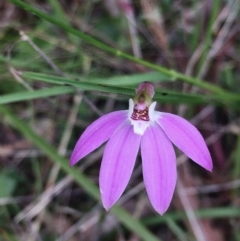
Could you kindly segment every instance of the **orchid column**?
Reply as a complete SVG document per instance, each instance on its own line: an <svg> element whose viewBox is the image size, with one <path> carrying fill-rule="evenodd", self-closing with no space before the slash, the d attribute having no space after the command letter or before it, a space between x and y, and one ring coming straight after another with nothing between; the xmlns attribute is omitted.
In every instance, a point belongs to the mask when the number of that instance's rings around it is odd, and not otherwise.
<svg viewBox="0 0 240 241"><path fill-rule="evenodd" d="M168 209L175 189L177 177L176 168L176 157L172 143L175 145L191 159L198 164L209 171L212 171L212 160L210 154L203 138L199 132L193 125L183 118L173 114L155 111L156 102L151 102L154 95L154 88L152 84L144 82L137 87L135 99L129 99L129 110L115 111L101 117L91 124L84 132L78 141L73 151L70 161L71 166L75 164L84 157L108 140L104 153L100 171L99 185L103 206L108 211L120 197L125 189L130 179L135 163L139 148L141 149L143 172L144 181L149 198L155 210L162 215Z"/></svg>

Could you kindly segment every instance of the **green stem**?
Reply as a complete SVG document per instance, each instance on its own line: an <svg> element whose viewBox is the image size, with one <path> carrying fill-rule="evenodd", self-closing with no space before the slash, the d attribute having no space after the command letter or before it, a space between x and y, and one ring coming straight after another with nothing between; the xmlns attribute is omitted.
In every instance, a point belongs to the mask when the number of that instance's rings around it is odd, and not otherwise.
<svg viewBox="0 0 240 241"><path fill-rule="evenodd" d="M231 207L218 207L202 209L195 210L194 212L197 218L202 219L215 219L220 218L218 219L229 218L238 218L240 214L240 208L238 207L233 206ZM183 220L187 220L186 212L182 211L178 211L176 212L170 212L166 213L163 217L158 216L148 217L143 220L143 222L146 226L150 226L159 225L163 223L167 222L167 220L178 221Z"/></svg>

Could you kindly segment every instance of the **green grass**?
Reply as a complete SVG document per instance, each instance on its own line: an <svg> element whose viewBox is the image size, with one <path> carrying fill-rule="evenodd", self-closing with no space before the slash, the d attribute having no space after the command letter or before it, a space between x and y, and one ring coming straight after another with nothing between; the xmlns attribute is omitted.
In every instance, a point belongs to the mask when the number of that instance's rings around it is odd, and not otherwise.
<svg viewBox="0 0 240 241"><path fill-rule="evenodd" d="M189 161L179 165L179 177L186 186L222 185L227 182L239 179L239 162L240 145L239 132L240 105L239 58L240 48L238 39L234 31L240 23L235 2L226 1L183 1L177 2L169 0L157 2L154 8L160 15L152 16L154 21L161 15L170 50L160 49L153 34L158 28L152 29L143 13L143 7L140 2L132 1L137 25L136 32L137 41L132 41L124 9L118 6L106 7L107 1L65 1L49 0L44 2L36 1L7 0L1 17L0 43L0 164L0 240L20 240L31 233L33 240L50 241L60 239L80 221L83 225L75 231L73 238L87 240L129 240L137 237L141 240L149 241L166 240L201 240L192 226L183 204L179 199L176 191L170 209L162 216L158 215L144 198L146 194L141 191L131 196L131 191L142 181L138 162L124 197L130 196L121 206L115 205L108 213L102 208L98 186L99 165L102 158L101 149L85 158L78 167L70 168L68 159L75 144L84 129L101 114L122 109L128 109L128 99L134 97L136 87L145 80L155 84L155 93L154 100L158 102L157 110L185 115L187 119L196 117L195 121L205 138L216 137L209 148L214 160L214 173L207 173ZM230 241L240 240L238 220L240 210L237 207L239 188L233 187L209 193L199 192L187 196L194 207L194 214L203 231L207 238L215 233ZM54 186L67 177L73 178L74 182L58 192L43 209L44 211L31 218L23 218L19 223L17 218L30 204L37 208L38 197L45 193L49 186ZM235 16L223 40L223 45L214 58L209 58L209 54L217 39L221 37L221 30L228 22L231 16ZM143 57L138 59L132 53L132 43L138 43ZM207 117L199 116L209 106L214 107ZM98 219L91 225L92 210L97 210ZM185 74L191 60L196 61L190 70L191 75ZM221 19L219 17L223 9L229 14ZM53 224L62 221L61 231ZM28 38L23 40L20 35L21 29ZM109 216L114 216L114 223L108 220ZM220 128L227 127L221 136ZM91 224L88 229L84 229L84 224ZM120 12L114 17L114 9ZM202 219L207 222L201 227ZM185 112L180 111L184 104ZM189 176L190 182L185 181Z"/></svg>

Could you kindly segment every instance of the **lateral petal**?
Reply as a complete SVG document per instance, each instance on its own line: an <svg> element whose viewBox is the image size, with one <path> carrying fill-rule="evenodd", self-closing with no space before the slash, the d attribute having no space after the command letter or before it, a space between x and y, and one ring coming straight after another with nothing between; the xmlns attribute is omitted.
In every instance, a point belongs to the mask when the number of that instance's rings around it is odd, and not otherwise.
<svg viewBox="0 0 240 241"><path fill-rule="evenodd" d="M88 126L79 139L75 146L70 159L70 165L72 166L78 162L81 159L97 148L109 139L117 129L123 122L127 120L127 116L128 112L124 110L122 111L118 111L107 114L101 117Z"/></svg>
<svg viewBox="0 0 240 241"><path fill-rule="evenodd" d="M164 132L157 123L156 123L147 128L142 138L141 145L141 150L143 170L143 175L144 181L149 198L155 210L162 215L168 208L172 199L172 198L176 184L177 175L176 168L176 158L174 150L172 144Z"/></svg>
<svg viewBox="0 0 240 241"><path fill-rule="evenodd" d="M202 136L195 126L194 126L189 122L183 118L173 114L165 113L160 112L160 116L157 120L158 123L162 128L170 140L183 152L190 158L195 162L209 171L212 171L213 166L211 157L208 149L204 140Z"/></svg>
<svg viewBox="0 0 240 241"><path fill-rule="evenodd" d="M130 121L127 121L115 132L108 142L105 149L101 166L100 173L99 182L102 201L103 205L106 210L109 210L114 203L119 199L127 185L130 179L135 163L140 144L141 136L134 133Z"/></svg>

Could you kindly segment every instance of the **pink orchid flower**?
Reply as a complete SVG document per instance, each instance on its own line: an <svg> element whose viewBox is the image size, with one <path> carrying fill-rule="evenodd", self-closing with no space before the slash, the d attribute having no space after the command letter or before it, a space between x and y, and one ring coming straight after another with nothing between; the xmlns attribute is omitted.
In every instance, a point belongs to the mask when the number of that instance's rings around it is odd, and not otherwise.
<svg viewBox="0 0 240 241"><path fill-rule="evenodd" d="M124 191L130 179L135 163L139 148L141 149L143 176L148 196L155 210L162 215L168 209L175 189L177 176L176 167L176 158L174 149L172 143L176 146L191 159L198 164L209 171L212 171L212 160L208 149L203 138L197 129L185 119L173 114L155 111L156 102L152 102L152 98L154 94L154 87L149 83L141 83L137 89L135 98L129 100L129 110L116 111L105 115L101 117L91 124L84 132L78 141L73 151L70 161L71 167L91 152L108 140L104 152L100 173L99 183L102 202L105 209L109 210L120 197Z"/></svg>

